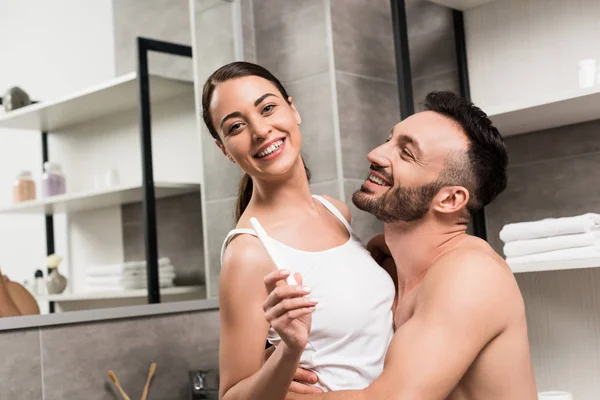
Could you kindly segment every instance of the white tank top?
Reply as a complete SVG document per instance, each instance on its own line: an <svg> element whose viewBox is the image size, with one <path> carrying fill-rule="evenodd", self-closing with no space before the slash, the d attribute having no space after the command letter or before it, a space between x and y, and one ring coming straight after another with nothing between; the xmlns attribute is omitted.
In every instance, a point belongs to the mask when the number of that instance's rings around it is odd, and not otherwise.
<svg viewBox="0 0 600 400"><path fill-rule="evenodd" d="M349 240L341 245L324 251L312 252L299 250L279 242L272 238L268 238L277 248L288 269L301 274L305 285L311 288L310 296L318 298L319 302L314 313L308 343L301 357L300 366L315 372L319 379L315 386L325 391L361 389L370 385L383 371L385 353L393 335L393 317L391 308L395 295L395 287L389 274L375 262L338 209L323 197L312 195L344 224L350 234ZM226 247L233 236L240 234L256 235L253 229L234 229L226 236L221 253L221 262ZM281 340L276 332L270 327L267 340L277 347Z"/></svg>

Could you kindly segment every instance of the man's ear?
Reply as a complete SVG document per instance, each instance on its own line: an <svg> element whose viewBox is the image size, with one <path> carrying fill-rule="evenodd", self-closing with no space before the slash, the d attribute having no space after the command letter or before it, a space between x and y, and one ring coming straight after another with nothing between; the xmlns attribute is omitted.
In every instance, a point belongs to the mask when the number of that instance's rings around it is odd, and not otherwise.
<svg viewBox="0 0 600 400"><path fill-rule="evenodd" d="M214 142L217 146L222 152L231 162L236 163L226 150L222 142L218 140L215 139Z"/></svg>
<svg viewBox="0 0 600 400"><path fill-rule="evenodd" d="M432 205L432 209L440 213L449 214L457 212L461 210L467 206L470 197L468 190L462 186L448 186L441 189L435 197Z"/></svg>
<svg viewBox="0 0 600 400"><path fill-rule="evenodd" d="M302 121L302 119L294 104L291 95L289 98L288 96L288 101L295 115L296 121L298 125L301 125Z"/></svg>

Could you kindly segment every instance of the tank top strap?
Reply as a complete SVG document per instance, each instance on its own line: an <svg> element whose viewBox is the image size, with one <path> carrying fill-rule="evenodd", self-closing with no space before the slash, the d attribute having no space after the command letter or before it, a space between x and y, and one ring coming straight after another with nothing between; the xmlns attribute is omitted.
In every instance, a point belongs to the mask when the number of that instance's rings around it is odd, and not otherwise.
<svg viewBox="0 0 600 400"><path fill-rule="evenodd" d="M220 259L221 261L221 265L223 262L223 258L225 250L228 244L234 236L241 234L249 234L255 236L257 236L255 231L253 229L245 228L238 228L230 231L225 238L222 246Z"/></svg>
<svg viewBox="0 0 600 400"><path fill-rule="evenodd" d="M312 195L312 197L319 201L325 207L343 224L351 235L353 235L353 231L350 225L346 219L335 205L330 202L323 197L318 195Z"/></svg>

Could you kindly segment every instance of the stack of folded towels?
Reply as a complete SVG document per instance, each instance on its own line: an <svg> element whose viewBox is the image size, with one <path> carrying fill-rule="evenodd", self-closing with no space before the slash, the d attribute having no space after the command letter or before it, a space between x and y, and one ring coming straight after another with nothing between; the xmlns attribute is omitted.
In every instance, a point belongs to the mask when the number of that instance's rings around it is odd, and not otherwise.
<svg viewBox="0 0 600 400"><path fill-rule="evenodd" d="M508 264L574 260L600 257L600 214L587 213L582 215L558 218L551 218L535 221L508 224L503 227L500 233L500 238L505 244L503 250Z"/></svg>
<svg viewBox="0 0 600 400"><path fill-rule="evenodd" d="M91 267L86 270L85 287L87 292L132 290L147 288L147 265L145 261L129 262L120 264L99 266ZM174 286L175 270L169 258L159 258L159 283L161 288L166 288Z"/></svg>

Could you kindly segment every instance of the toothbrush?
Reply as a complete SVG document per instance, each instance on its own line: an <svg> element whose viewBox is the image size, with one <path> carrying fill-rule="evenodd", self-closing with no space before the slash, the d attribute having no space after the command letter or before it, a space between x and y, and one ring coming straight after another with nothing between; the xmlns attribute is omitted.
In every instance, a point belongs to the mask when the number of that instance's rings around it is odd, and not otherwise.
<svg viewBox="0 0 600 400"><path fill-rule="evenodd" d="M116 387L124 400L130 400L130 398L124 390L122 386L120 384L115 374L112 370L108 370L108 375L110 379Z"/></svg>
<svg viewBox="0 0 600 400"><path fill-rule="evenodd" d="M249 221L270 258L275 265L279 269L284 269L283 265L281 264L280 257L276 250L268 240L268 237L265 231L255 217L251 217ZM298 285L291 273L286 280L288 285Z"/></svg>

